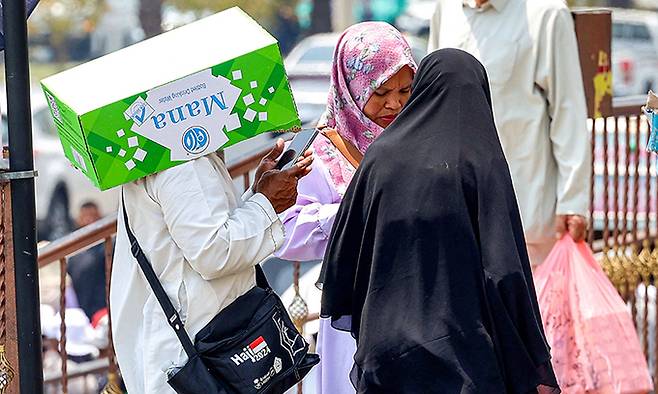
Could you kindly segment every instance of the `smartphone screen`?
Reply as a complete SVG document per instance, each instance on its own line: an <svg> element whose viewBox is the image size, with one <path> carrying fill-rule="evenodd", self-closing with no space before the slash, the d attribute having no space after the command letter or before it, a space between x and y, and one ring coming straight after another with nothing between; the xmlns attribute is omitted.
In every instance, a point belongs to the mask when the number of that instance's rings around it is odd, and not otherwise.
<svg viewBox="0 0 658 394"><path fill-rule="evenodd" d="M318 129L305 129L296 133L296 134L292 141L280 158L277 164L276 168L280 170L285 170L293 166L304 152L309 149L313 141L316 137L318 133Z"/></svg>

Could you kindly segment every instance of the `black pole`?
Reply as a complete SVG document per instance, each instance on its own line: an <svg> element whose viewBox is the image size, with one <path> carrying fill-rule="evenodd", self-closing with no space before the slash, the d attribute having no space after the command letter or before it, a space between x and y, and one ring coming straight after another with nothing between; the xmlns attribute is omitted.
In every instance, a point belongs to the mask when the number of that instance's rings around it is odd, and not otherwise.
<svg viewBox="0 0 658 394"><path fill-rule="evenodd" d="M14 256L16 291L17 329L18 337L20 392L26 394L43 393L42 351L40 325L40 303L39 299L36 236L35 190L33 177L12 180L11 184ZM2 0L3 8L3 21L5 40L5 56L7 100L7 114L9 134L10 171L16 174L20 172L28 173L34 170L31 124L30 91L25 0Z"/></svg>

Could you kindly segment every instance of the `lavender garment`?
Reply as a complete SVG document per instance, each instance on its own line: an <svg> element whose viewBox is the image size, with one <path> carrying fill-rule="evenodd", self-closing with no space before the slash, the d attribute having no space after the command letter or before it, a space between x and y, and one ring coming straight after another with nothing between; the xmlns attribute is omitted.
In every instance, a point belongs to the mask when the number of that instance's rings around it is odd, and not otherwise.
<svg viewBox="0 0 658 394"><path fill-rule="evenodd" d="M316 161L310 174L299 181L297 203L284 214L283 222L286 230L286 237L283 247L276 253L278 257L294 261L321 260L329 240L329 236L342 196L337 192L326 167L321 161ZM316 394L354 394L355 390L349 378L353 363L353 357L356 350L356 342L349 332L340 331L333 328L329 319L321 319L318 334L317 351L321 356L321 363L314 368Z"/></svg>
<svg viewBox="0 0 658 394"><path fill-rule="evenodd" d="M286 238L283 246L276 254L280 257L288 260L297 261L321 260L329 240L329 236L342 196L336 189L327 169L322 161L316 161L310 174L299 181L297 204L285 212L283 220L286 231ZM349 378L349 374L353 364L353 356L356 350L356 343L350 333L339 331L333 328L329 320L321 319L319 327L317 351L321 356L321 362L313 371L317 394L354 394L355 390Z"/></svg>
<svg viewBox="0 0 658 394"><path fill-rule="evenodd" d="M297 261L321 260L329 240L330 233L342 196L337 190L325 164L317 159L310 174L298 182L298 197L295 205L284 213L283 222L286 232L284 244L275 255L288 260ZM350 333L339 331L333 328L328 320L321 319L319 328L317 350L321 357L321 363L314 368L316 394L354 394L355 390L349 378L353 363L353 357L356 350L356 343Z"/></svg>
<svg viewBox="0 0 658 394"><path fill-rule="evenodd" d="M323 162L318 160L313 163L313 168L310 174L299 181L298 186L298 195L296 204L285 212L282 220L286 233L286 237L283 246L276 252L276 256L291 261L304 261L321 260L328 243L331 230L342 197L337 191Z"/></svg>
<svg viewBox="0 0 658 394"><path fill-rule="evenodd" d="M317 383L317 389L319 394L354 394L355 390L349 378L350 371L354 362L353 358L356 351L356 342L349 332L336 330L331 324L331 319L320 318L320 331L318 337L317 350L321 357L321 362L318 369L320 377Z"/></svg>
<svg viewBox="0 0 658 394"><path fill-rule="evenodd" d="M79 308L79 304L77 296L72 286L67 286L65 291L66 303L66 308Z"/></svg>

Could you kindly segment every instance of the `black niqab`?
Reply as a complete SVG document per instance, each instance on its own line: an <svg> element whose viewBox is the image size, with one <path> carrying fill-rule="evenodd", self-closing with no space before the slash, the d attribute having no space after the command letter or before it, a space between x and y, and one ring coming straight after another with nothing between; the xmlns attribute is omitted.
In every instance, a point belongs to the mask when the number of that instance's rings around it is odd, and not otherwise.
<svg viewBox="0 0 658 394"><path fill-rule="evenodd" d="M423 60L418 71L409 103L399 117L369 149L346 194L337 216L323 267L322 315L332 318L334 327L351 330L358 343L352 380L359 393L506 393L559 392L550 362L550 353L544 336L518 209L508 167L494 125L488 81L484 68L476 59L462 51L449 49L435 52Z"/></svg>

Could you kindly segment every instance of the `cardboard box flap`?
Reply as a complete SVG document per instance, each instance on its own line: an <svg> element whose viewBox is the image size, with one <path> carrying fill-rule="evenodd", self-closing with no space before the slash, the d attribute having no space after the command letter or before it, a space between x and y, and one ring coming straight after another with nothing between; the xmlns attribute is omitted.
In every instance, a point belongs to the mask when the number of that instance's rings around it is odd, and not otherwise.
<svg viewBox="0 0 658 394"><path fill-rule="evenodd" d="M66 103L78 114L83 114L106 105L171 81L278 42L256 22L239 8L235 7L173 30L63 72L42 81L43 85L49 89L58 92L59 98ZM104 75L119 75L122 79L121 83Z"/></svg>

